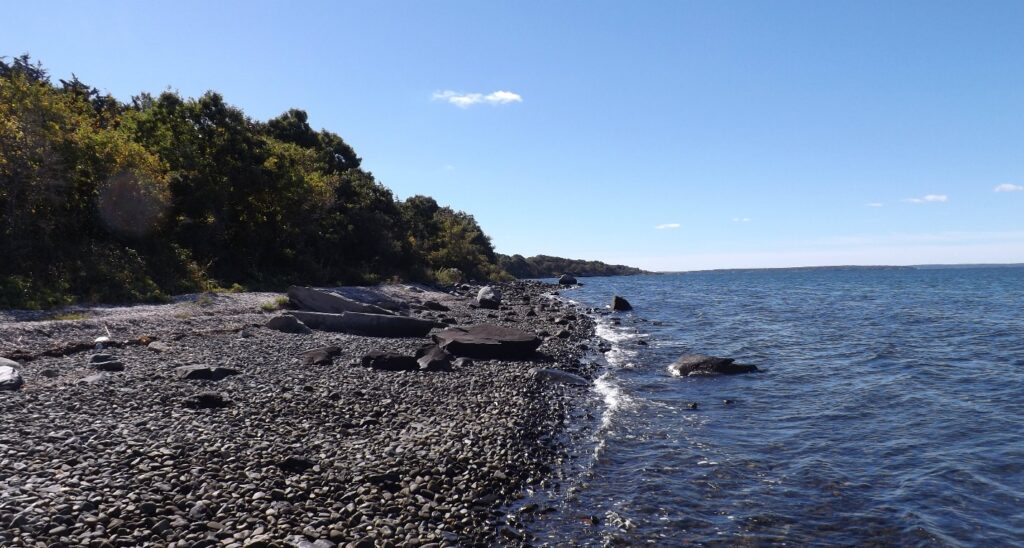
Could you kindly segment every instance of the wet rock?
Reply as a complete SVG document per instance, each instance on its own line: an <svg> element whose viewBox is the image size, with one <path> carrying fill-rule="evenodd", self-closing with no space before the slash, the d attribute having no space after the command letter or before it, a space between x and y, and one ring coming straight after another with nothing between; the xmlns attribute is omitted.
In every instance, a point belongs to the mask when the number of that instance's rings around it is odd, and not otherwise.
<svg viewBox="0 0 1024 548"><path fill-rule="evenodd" d="M374 369L388 371L416 371L421 368L415 357L392 352L374 350L363 357L361 361L362 366Z"/></svg>
<svg viewBox="0 0 1024 548"><path fill-rule="evenodd" d="M236 375L241 372L236 369L228 367L214 366L210 367L198 365L192 366L183 366L175 368L175 373L180 379L187 380L196 380L219 381L229 376Z"/></svg>
<svg viewBox="0 0 1024 548"><path fill-rule="evenodd" d="M330 365L335 357L341 354L342 350L336 346L329 346L310 350L304 352L300 355L301 361L303 365Z"/></svg>
<svg viewBox="0 0 1024 548"><path fill-rule="evenodd" d="M501 303L502 294L500 290L492 286L484 286L479 291L476 298L476 303L480 308L489 309L498 309Z"/></svg>
<svg viewBox="0 0 1024 548"><path fill-rule="evenodd" d="M563 285L573 285L577 284L577 279L570 274L567 273L560 276L558 280L558 284Z"/></svg>
<svg viewBox="0 0 1024 548"><path fill-rule="evenodd" d="M628 311L633 309L632 305L625 299L617 295L613 297L612 304L612 310L619 311Z"/></svg>
<svg viewBox="0 0 1024 548"><path fill-rule="evenodd" d="M207 409L222 408L230 406L231 402L221 393L212 391L206 391L195 394L184 399L184 406L196 409Z"/></svg>
<svg viewBox="0 0 1024 548"><path fill-rule="evenodd" d="M8 359L0 358L0 391L14 391L18 390L23 386L24 382L22 377L17 369L18 363Z"/></svg>
<svg viewBox="0 0 1024 548"><path fill-rule="evenodd" d="M520 359L532 357L542 341L535 335L521 330L488 324L484 324L466 328L452 328L446 329L435 335L434 339L441 348L454 355L482 359Z"/></svg>
<svg viewBox="0 0 1024 548"><path fill-rule="evenodd" d="M688 354L682 356L669 366L670 371L674 376L735 374L746 373L758 371L757 367L752 365L736 364L734 359L717 357L699 354Z"/></svg>
<svg viewBox="0 0 1024 548"><path fill-rule="evenodd" d="M270 319L264 326L270 329L286 333L297 334L311 334L312 330L301 321L292 315L281 315Z"/></svg>

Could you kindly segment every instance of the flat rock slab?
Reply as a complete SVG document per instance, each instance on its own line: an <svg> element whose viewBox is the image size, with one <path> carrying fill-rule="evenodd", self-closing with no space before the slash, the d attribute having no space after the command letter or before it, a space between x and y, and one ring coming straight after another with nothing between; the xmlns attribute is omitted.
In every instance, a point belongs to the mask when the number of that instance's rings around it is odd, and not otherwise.
<svg viewBox="0 0 1024 548"><path fill-rule="evenodd" d="M717 357L699 354L688 354L682 356L670 365L669 369L673 375L679 376L700 375L723 375L746 373L758 371L757 367L753 365L736 364L734 359Z"/></svg>
<svg viewBox="0 0 1024 548"><path fill-rule="evenodd" d="M319 330L338 332L378 337L424 337L434 328L443 325L433 321L403 316L391 315L370 314L347 312L338 314L300 311L291 311L287 313L293 316L309 327Z"/></svg>
<svg viewBox="0 0 1024 548"><path fill-rule="evenodd" d="M0 358L0 391L12 391L19 390L24 383L23 379L17 369L14 367L18 363L11 360Z"/></svg>
<svg viewBox="0 0 1024 548"><path fill-rule="evenodd" d="M516 329L487 324L483 324L466 328L450 328L444 330L433 336L439 347L454 355L480 359L519 359L532 357L542 341L534 334Z"/></svg>
<svg viewBox="0 0 1024 548"><path fill-rule="evenodd" d="M356 312L363 313L391 315L391 311L376 305L365 303L330 291L298 286L292 286L287 289L287 294L292 304L303 310L315 312L330 313Z"/></svg>
<svg viewBox="0 0 1024 548"><path fill-rule="evenodd" d="M198 380L219 381L229 376L235 375L241 373L237 370L232 368L215 366L211 367L195 365L197 366L184 366L176 368L175 371L178 377L185 380Z"/></svg>

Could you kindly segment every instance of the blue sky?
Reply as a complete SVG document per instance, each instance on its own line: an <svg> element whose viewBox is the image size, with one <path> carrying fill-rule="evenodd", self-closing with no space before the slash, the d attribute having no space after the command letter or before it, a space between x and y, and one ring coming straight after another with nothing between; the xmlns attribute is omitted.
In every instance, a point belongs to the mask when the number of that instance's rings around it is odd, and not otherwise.
<svg viewBox="0 0 1024 548"><path fill-rule="evenodd" d="M120 98L170 87L192 97L213 88L258 120L298 107L308 111L312 125L338 132L358 151L368 169L401 198L422 193L475 215L501 252L597 259L661 270L801 265L1024 262L1024 2L624 2L249 2L101 3L37 1L7 4L0 34L0 55L32 54L61 79L72 74Z"/></svg>

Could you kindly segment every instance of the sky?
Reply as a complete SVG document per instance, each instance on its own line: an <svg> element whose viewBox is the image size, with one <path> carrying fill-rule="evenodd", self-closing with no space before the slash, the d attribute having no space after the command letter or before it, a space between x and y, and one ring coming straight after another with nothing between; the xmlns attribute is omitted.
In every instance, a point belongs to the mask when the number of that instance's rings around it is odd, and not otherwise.
<svg viewBox="0 0 1024 548"><path fill-rule="evenodd" d="M474 215L501 253L544 254L628 264L654 270L869 264L1024 262L1024 2L688 1L437 1L396 2L19 2L6 5L0 28L0 55L32 54L57 78L77 77L124 100L142 91L176 90L189 97L214 89L253 118L268 119L294 107L307 110L311 125L339 133L363 159L363 165L400 198L423 194Z"/></svg>

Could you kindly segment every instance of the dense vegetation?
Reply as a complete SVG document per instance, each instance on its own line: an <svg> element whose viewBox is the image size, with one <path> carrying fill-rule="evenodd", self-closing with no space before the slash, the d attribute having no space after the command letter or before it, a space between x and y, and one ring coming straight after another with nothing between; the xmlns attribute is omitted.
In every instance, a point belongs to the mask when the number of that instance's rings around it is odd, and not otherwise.
<svg viewBox="0 0 1024 548"><path fill-rule="evenodd" d="M252 120L213 91L193 100L168 91L156 96L144 93L125 104L74 78L53 83L43 67L24 56L0 62L0 307L51 307L75 301L121 301L160 300L168 295L239 284L254 288L277 288L288 283L322 284L365 283L394 278L451 282L465 278L485 280L503 276L489 240L472 217L419 195L400 202L365 169L355 151L337 134L311 129L305 112L294 109L266 122Z"/></svg>
<svg viewBox="0 0 1024 548"><path fill-rule="evenodd" d="M556 277L566 273L576 276L610 276L642 274L646 272L637 268L621 265L611 265L596 261L576 260L542 255L526 258L518 254L510 256L498 254L498 263L503 270L517 278L545 278Z"/></svg>

